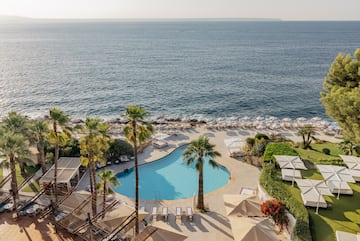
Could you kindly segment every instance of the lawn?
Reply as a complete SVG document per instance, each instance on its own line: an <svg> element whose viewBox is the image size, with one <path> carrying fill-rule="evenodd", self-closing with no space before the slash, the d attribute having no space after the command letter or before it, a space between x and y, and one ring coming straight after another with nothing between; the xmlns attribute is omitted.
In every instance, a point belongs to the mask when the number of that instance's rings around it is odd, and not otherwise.
<svg viewBox="0 0 360 241"><path fill-rule="evenodd" d="M353 184L349 183L354 192L354 196L341 195L339 200L334 197L329 197L325 196L326 201L332 205L332 209L320 209L318 214L315 213L315 208L307 208L309 213L311 233L314 241L321 241L325 240L330 241L336 241L335 231L338 230L354 233L360 232L360 184ZM302 172L303 177L310 179L322 179L322 177L317 170L307 170ZM286 183L287 190L297 199L302 202L300 191L297 187L292 187L290 183Z"/></svg>
<svg viewBox="0 0 360 241"><path fill-rule="evenodd" d="M313 163L314 164L335 164L340 165L344 163L342 161L338 154L344 154L339 147L339 144L335 143L324 143L322 144L313 144L310 146L314 149L312 150L310 149L294 148L298 153L303 160L307 160ZM328 148L330 151L330 155L326 155L321 151L325 148Z"/></svg>
<svg viewBox="0 0 360 241"><path fill-rule="evenodd" d="M33 181L33 182L25 186L22 190L24 192L38 192L40 189L39 182L37 181Z"/></svg>
<svg viewBox="0 0 360 241"><path fill-rule="evenodd" d="M3 179L3 170L0 166L0 183Z"/></svg>

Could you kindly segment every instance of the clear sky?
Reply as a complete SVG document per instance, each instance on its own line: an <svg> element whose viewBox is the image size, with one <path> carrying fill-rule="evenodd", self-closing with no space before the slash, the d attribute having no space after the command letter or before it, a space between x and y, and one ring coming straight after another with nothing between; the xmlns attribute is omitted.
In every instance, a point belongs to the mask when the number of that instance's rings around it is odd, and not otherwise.
<svg viewBox="0 0 360 241"><path fill-rule="evenodd" d="M286 20L360 20L360 0L0 0L0 15L12 15L39 18L157 18L155 19L164 18L276 18Z"/></svg>

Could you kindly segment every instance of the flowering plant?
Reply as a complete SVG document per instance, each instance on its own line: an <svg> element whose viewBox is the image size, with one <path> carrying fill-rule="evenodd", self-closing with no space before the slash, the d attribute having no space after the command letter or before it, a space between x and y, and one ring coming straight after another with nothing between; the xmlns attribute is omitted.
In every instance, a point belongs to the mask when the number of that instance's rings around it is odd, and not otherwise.
<svg viewBox="0 0 360 241"><path fill-rule="evenodd" d="M285 207L282 203L277 200L268 200L264 202L263 202L261 206L261 210L263 214L264 213L265 216L271 216L272 220L273 218L274 223L280 227L280 232L282 232L284 227L288 227L289 220L287 216L285 211Z"/></svg>

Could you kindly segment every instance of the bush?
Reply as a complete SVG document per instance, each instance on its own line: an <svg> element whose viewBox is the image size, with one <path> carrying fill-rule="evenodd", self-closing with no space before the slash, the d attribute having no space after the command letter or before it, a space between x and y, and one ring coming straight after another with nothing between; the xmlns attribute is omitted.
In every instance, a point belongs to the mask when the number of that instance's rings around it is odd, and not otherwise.
<svg viewBox="0 0 360 241"><path fill-rule="evenodd" d="M322 151L324 154L329 155L330 155L330 149L328 148L323 148Z"/></svg>
<svg viewBox="0 0 360 241"><path fill-rule="evenodd" d="M248 137L250 138L246 138L246 142L249 146L253 146L255 143L255 139L253 138Z"/></svg>
<svg viewBox="0 0 360 241"><path fill-rule="evenodd" d="M286 209L284 205L280 202L277 200L267 200L262 203L261 208L262 213L266 216L270 216L273 219L274 223L280 227L280 232L282 232L284 227L288 228L289 219L286 213Z"/></svg>
<svg viewBox="0 0 360 241"><path fill-rule="evenodd" d="M264 161L274 161L274 159L273 155L284 155L297 156L298 154L297 152L288 145L284 143L271 143L267 145L264 154L264 158L263 156Z"/></svg>
<svg viewBox="0 0 360 241"><path fill-rule="evenodd" d="M264 153L265 150L268 143L268 140L262 138L260 139L255 139L255 142L252 149L252 155L259 157L261 157Z"/></svg>
<svg viewBox="0 0 360 241"><path fill-rule="evenodd" d="M111 140L109 149L108 150L106 153L106 157L111 160L113 160L117 159L122 155L133 155L133 147L128 142L117 139L112 139L114 140Z"/></svg>
<svg viewBox="0 0 360 241"><path fill-rule="evenodd" d="M266 134L260 133L258 133L255 135L255 139L259 139L258 140L262 139L269 140L270 139Z"/></svg>
<svg viewBox="0 0 360 241"><path fill-rule="evenodd" d="M295 241L307 241L312 240L311 234L309 226L309 215L304 205L300 202L286 189L285 185L282 181L278 181L276 177L277 173L275 167L275 165L271 163L268 163L263 166L262 172L260 178L260 183L263 188L273 197L281 201L288 208L289 212L293 214L297 221L294 229Z"/></svg>
<svg viewBox="0 0 360 241"><path fill-rule="evenodd" d="M360 155L360 146L356 146L355 149L356 154Z"/></svg>

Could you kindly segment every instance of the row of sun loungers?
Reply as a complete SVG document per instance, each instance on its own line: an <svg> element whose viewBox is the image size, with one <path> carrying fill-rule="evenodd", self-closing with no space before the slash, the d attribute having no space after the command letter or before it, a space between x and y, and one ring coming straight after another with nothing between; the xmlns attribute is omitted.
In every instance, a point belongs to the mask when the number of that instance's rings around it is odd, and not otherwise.
<svg viewBox="0 0 360 241"><path fill-rule="evenodd" d="M191 207L186 207L183 211L182 207L176 207L175 217L175 221L180 220L182 224L183 222L183 217L186 217L191 223L193 220L193 211ZM168 222L169 218L169 214L168 207L162 207L161 209L157 207L152 207L151 214L151 221L156 221L158 217L160 217L166 222ZM141 207L140 210L145 210L145 207Z"/></svg>

